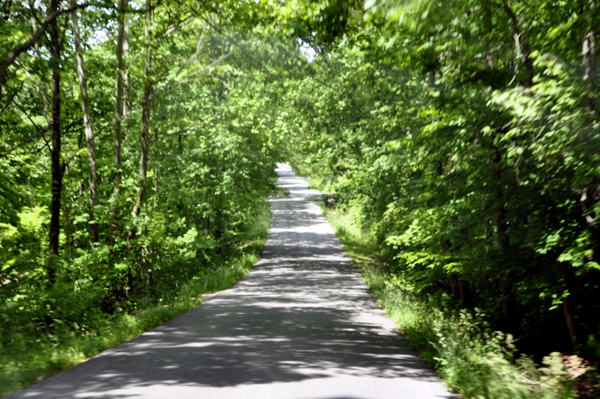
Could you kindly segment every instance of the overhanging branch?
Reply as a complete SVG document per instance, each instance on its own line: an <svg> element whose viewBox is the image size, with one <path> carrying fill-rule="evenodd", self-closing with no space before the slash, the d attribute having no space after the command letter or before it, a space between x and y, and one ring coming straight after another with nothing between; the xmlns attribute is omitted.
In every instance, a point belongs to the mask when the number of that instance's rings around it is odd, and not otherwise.
<svg viewBox="0 0 600 399"><path fill-rule="evenodd" d="M19 55L28 50L38 42L48 26L52 21L58 17L58 15L69 13L78 9L85 8L93 4L90 3L83 3L63 10L56 10L49 14L38 29L34 33L31 39L26 42L9 53L7 57L0 66L0 89L4 86L6 79L8 69L15 61Z"/></svg>

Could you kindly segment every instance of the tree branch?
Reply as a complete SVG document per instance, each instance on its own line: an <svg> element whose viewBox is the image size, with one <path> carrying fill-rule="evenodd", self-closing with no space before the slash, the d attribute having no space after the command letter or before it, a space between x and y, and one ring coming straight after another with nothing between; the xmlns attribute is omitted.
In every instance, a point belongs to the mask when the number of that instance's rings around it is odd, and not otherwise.
<svg viewBox="0 0 600 399"><path fill-rule="evenodd" d="M43 133L45 131L39 127L33 120L25 110L15 101L13 101L13 102L29 120L38 131L38 132L42 137L50 149L48 140L45 137ZM45 129L48 130L48 128Z"/></svg>
<svg viewBox="0 0 600 399"><path fill-rule="evenodd" d="M59 15L72 12L73 11L90 6L90 3L83 3L76 6L63 10L56 10L49 14L39 28L34 33L31 39L26 42L9 53L7 57L0 66L0 89L4 86L8 69L20 54L28 50L38 42L48 26Z"/></svg>
<svg viewBox="0 0 600 399"><path fill-rule="evenodd" d="M15 150L29 143L41 135L42 135L42 131L38 131L38 132L24 141L11 148L6 152L2 154L0 154L0 159L5 157L7 156ZM44 147L48 146L45 143Z"/></svg>

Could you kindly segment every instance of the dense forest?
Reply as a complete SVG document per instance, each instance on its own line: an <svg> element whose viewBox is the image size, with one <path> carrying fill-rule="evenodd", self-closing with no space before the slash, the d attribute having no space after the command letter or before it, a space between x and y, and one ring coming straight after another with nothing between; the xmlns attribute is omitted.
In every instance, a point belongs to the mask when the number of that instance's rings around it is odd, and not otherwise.
<svg viewBox="0 0 600 399"><path fill-rule="evenodd" d="M338 194L339 206L356 208L360 222L375 232L393 273L402 277L406 285L419 292L450 297L462 308L483 308L498 329L515 334L531 351L568 350L588 344L597 349L593 336L600 326L600 268L595 250L600 238L597 223L600 196L599 149L594 28L599 20L594 3L481 1L381 3L367 5L366 23L350 26L342 44L314 60L319 79L305 78L285 95L298 111L290 117L298 128L293 139L302 150L297 169L329 179Z"/></svg>
<svg viewBox="0 0 600 399"><path fill-rule="evenodd" d="M11 390L15 374L52 353L44 350L62 344L68 351L76 337L106 337L112 324L153 307L172 304L192 282L212 274L226 274L246 257L253 227L269 220L265 199L275 188L275 161L281 157L281 137L267 127L276 120L275 93L265 90L264 81L276 74L278 66L257 68L258 58L271 59L282 49L268 43L270 35L258 26L251 13L255 2L208 4L126 0L83 3L60 1L2 2L1 44L0 171L0 351L5 352L1 364L0 391ZM100 343L81 349L82 356L93 354L108 344ZM71 360L50 360L49 369L65 367ZM263 43L250 54L253 41Z"/></svg>
<svg viewBox="0 0 600 399"><path fill-rule="evenodd" d="M321 185L337 193L337 207L348 212L376 237L380 250L401 287L449 308L478 310L494 328L514 335L518 348L538 359L554 350L597 359L600 347L600 269L598 256L600 199L598 98L595 32L600 20L594 1L370 1L354 22L350 11L345 34L334 49L324 45L312 63L316 74L299 81L285 96L297 111L289 117L297 127L291 140L302 154L293 161L297 170L321 179Z"/></svg>
<svg viewBox="0 0 600 399"><path fill-rule="evenodd" d="M5 354L2 372L25 367L19 355L37 348L54 348L76 336L97 336L120 317L137 314L181 296L181 287L211 273L221 273L239 260L254 224L266 215L265 197L276 192L274 163L288 160L299 173L313 178L324 189L336 192L336 210L352 215L353 223L375 237L378 252L397 287L448 313L468 310L494 329L513 335L517 349L538 361L551 352L577 355L593 366L600 358L600 261L595 247L600 243L600 147L598 79L595 38L600 16L594 0L453 0L285 1L100 0L85 2L58 0L2 1L0 13L0 352ZM600 391L589 380L580 392Z"/></svg>

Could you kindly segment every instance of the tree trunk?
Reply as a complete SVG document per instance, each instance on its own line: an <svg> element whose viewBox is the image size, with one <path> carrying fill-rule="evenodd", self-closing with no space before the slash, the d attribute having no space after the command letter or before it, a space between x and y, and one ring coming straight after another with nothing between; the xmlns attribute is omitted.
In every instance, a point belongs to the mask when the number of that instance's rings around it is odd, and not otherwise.
<svg viewBox="0 0 600 399"><path fill-rule="evenodd" d="M497 241L500 252L503 256L509 251L509 239L507 233L508 227L506 206L504 200L504 194L502 186L502 171L500 163L501 157L499 150L494 144L495 137L493 135L490 147L494 152L492 163L496 165L493 177L496 187L495 195L496 205L495 218ZM508 272L504 271L501 277L500 284L503 301L503 323L505 332L512 332L514 326L513 319L512 292L510 283L508 277Z"/></svg>
<svg viewBox="0 0 600 399"><path fill-rule="evenodd" d="M122 177L121 166L121 153L122 139L121 135L122 121L121 113L122 109L123 83L122 62L124 35L124 20L125 0L119 0L118 7L118 34L116 48L116 70L115 93L115 106L114 117L115 121L114 134L114 166L115 172L114 183L113 200L110 211L109 222L109 228L113 234L117 231L116 220L119 202L121 181Z"/></svg>
<svg viewBox="0 0 600 399"><path fill-rule="evenodd" d="M566 265L561 264L561 271L563 288L567 296L563 300L563 310L568 329L569 336L574 349L578 343L578 337L572 303L571 302L571 293L570 281Z"/></svg>
<svg viewBox="0 0 600 399"><path fill-rule="evenodd" d="M219 194L216 200L218 200L215 211L215 215L214 226L215 226L214 233L214 237L218 244L219 245L216 252L219 256L223 254L223 244L222 239L224 232L224 227L222 211L223 207L222 200L222 194Z"/></svg>
<svg viewBox="0 0 600 399"><path fill-rule="evenodd" d="M51 44L50 48L51 54L52 82L52 134L51 169L52 183L51 216L49 234L49 262L47 272L48 281L52 285L55 283L56 273L54 258L58 255L59 251L60 220L62 179L63 173L61 159L61 109L60 86L60 55L61 49L58 25L56 18L50 22L50 32ZM49 13L57 11L58 7L58 0L51 0L49 6Z"/></svg>
<svg viewBox="0 0 600 399"><path fill-rule="evenodd" d="M141 146L141 152L139 168L139 179L140 188L139 193L133 208L133 216L139 215L142 205L146 199L147 181L147 171L149 147L149 137L150 119L152 96L152 86L150 66L151 60L150 35L151 13L151 1L147 0L146 5L145 44L146 43L144 70L144 96L142 102L142 123ZM129 230L128 235L128 240L132 239L135 233L132 225Z"/></svg>
<svg viewBox="0 0 600 399"><path fill-rule="evenodd" d="M589 79L593 79L596 74L596 49L594 33L591 31L586 34L583 43L583 48L582 52L583 58L583 67L584 73Z"/></svg>
<svg viewBox="0 0 600 399"><path fill-rule="evenodd" d="M207 213L204 220L204 224L205 236L207 236L209 235L210 227L210 202L207 202ZM209 188L207 192L207 196L210 197L211 193L211 189Z"/></svg>
<svg viewBox="0 0 600 399"><path fill-rule="evenodd" d="M521 57L527 71L528 75L528 87L531 87L533 83L534 72L533 65L533 61L530 56L531 51L530 48L529 43L526 39L520 25L519 21L515 12L511 9L506 0L502 0L502 4L504 9L510 18L513 25L513 29L515 33L515 42L521 54Z"/></svg>
<svg viewBox="0 0 600 399"><path fill-rule="evenodd" d="M63 163L63 187L61 191L61 205L62 209L61 212L63 219L63 227L62 229L65 237L65 241L62 250L64 254L68 256L70 253L74 243L73 236L73 231L71 219L69 209L69 199L72 205L74 201L73 197L69 198L66 197L66 192L67 178L69 171L69 165L65 160Z"/></svg>
<svg viewBox="0 0 600 399"><path fill-rule="evenodd" d="M204 222L205 236L209 236L210 226L210 197L212 193L212 192L211 188L208 188L207 193L207 211ZM212 157L210 157L208 167L209 165L209 181L210 181L212 174Z"/></svg>
<svg viewBox="0 0 600 399"><path fill-rule="evenodd" d="M151 67L150 29L151 19L151 1L147 0L146 5L145 41L146 47L145 51L144 74L144 95L142 105L142 124L141 147L141 153L139 170L140 178L140 186L139 205L146 200L148 155L149 155L149 138L150 120L152 100L152 94Z"/></svg>
<svg viewBox="0 0 600 399"><path fill-rule="evenodd" d="M436 73L435 69L432 68L429 72L428 77L429 88L433 89L435 88L436 78Z"/></svg>
<svg viewBox="0 0 600 399"><path fill-rule="evenodd" d="M89 171L88 175L89 181L89 218L90 240L92 248L99 240L98 225L95 217L94 208L97 203L96 161L94 135L87 86L87 82L80 40L80 35L76 11L72 11L71 15L74 41L76 53L77 69L82 101L82 107L88 155L88 165ZM70 0L71 7L76 6L76 0Z"/></svg>
<svg viewBox="0 0 600 399"><path fill-rule="evenodd" d="M486 1L482 1L483 13L484 11L483 19L483 23L485 32L488 36L493 33L493 29L492 12L490 3ZM491 53L492 46L491 42L488 45L488 50L485 56L484 63L484 67L490 71L494 69L494 59L492 51ZM488 42L488 40L485 41Z"/></svg>
<svg viewBox="0 0 600 399"><path fill-rule="evenodd" d="M585 24L587 30L584 34L582 46L582 63L584 76L587 78L587 85L590 91L593 92L595 87L596 69L596 47L594 31L593 14L595 10L595 4L594 0L588 0L588 5L587 10L583 7L586 13L586 20ZM587 110L592 119L595 113L594 110L595 106L593 97L591 92L588 99Z"/></svg>
<svg viewBox="0 0 600 399"><path fill-rule="evenodd" d="M130 32L128 8L128 4L129 0L124 0L124 12L123 16L124 22L123 51L125 63L122 76L123 82L123 115L122 119L125 123L125 127L124 131L125 135L125 140L127 140L129 134L129 130L127 126L127 122L131 115L131 103L129 65L128 66L129 58L129 42Z"/></svg>
<svg viewBox="0 0 600 399"><path fill-rule="evenodd" d="M158 161L158 154L155 154L155 158L154 179L154 206L158 205L157 204L158 196L158 182L159 168L160 164ZM154 139L155 143L158 143L158 129L154 129L155 136Z"/></svg>
<svg viewBox="0 0 600 399"><path fill-rule="evenodd" d="M589 79L591 85L596 75L596 47L595 38L593 30L592 14L595 7L594 0L588 0L587 21L587 28L588 30L584 35L582 47L582 62L584 75Z"/></svg>
<svg viewBox="0 0 600 399"><path fill-rule="evenodd" d="M463 279L459 277L458 281L459 283L459 291L461 300L462 308L469 309L473 307L473 302L472 295L469 282Z"/></svg>
<svg viewBox="0 0 600 399"><path fill-rule="evenodd" d="M460 293L458 285L458 277L457 273L453 273L453 274L449 276L449 281L451 289L452 294L455 301L458 302L460 301Z"/></svg>
<svg viewBox="0 0 600 399"><path fill-rule="evenodd" d="M498 188L496 195L496 199L498 204L496 212L496 220L497 240L500 251L503 256L509 251L509 242L507 234L506 207L503 201L504 196L502 190ZM504 332L512 332L514 327L512 305L512 292L511 285L509 281L508 272L504 271L500 282L503 300L503 316ZM501 172L497 172L497 179L501 179Z"/></svg>
<svg viewBox="0 0 600 399"><path fill-rule="evenodd" d="M498 205L496 215L496 222L497 238L499 247L502 252L506 252L509 248L509 242L507 234L506 207L503 201L504 194L501 188L496 191L496 198ZM501 179L501 172L497 170L495 178L499 180Z"/></svg>

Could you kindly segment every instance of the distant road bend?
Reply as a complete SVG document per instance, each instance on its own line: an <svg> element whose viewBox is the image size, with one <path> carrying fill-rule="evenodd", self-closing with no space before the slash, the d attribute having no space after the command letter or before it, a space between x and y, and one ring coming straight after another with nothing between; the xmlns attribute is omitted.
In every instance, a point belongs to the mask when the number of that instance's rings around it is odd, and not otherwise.
<svg viewBox="0 0 600 399"><path fill-rule="evenodd" d="M289 197L271 199L272 223L263 254L252 271L232 288L212 296L202 305L157 328L16 394L12 398L63 399L67 398L164 399L236 399L240 398L307 399L393 399L453 398L429 366L408 348L408 342L397 333L393 324L376 305L358 271L345 252L315 201L317 194L285 164L279 164L276 170L280 177L278 185L291 191Z"/></svg>

